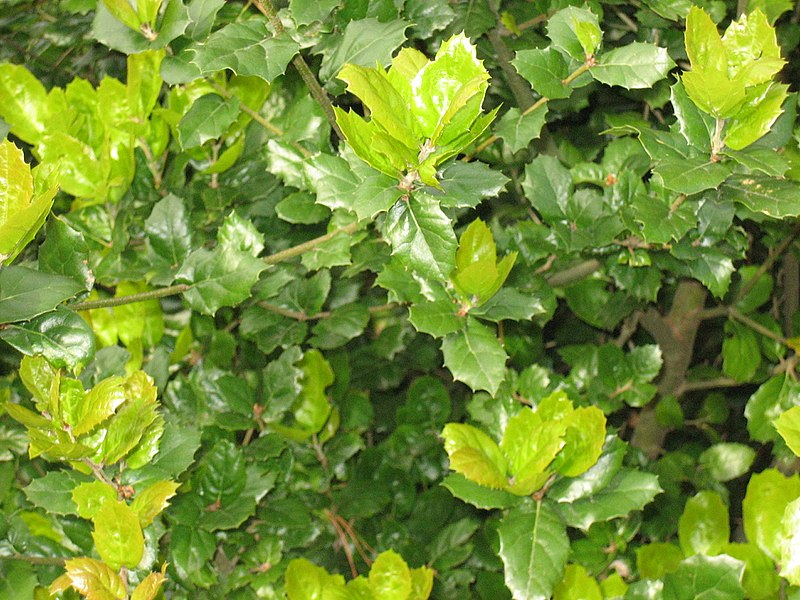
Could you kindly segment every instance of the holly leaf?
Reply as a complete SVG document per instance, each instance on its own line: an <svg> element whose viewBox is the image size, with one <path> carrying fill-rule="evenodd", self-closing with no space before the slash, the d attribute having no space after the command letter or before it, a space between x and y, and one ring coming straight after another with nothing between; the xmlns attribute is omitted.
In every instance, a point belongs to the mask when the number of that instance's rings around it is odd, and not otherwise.
<svg viewBox="0 0 800 600"><path fill-rule="evenodd" d="M397 202L389 211L384 226L384 233L391 244L393 253L401 264L428 279L442 281L447 280L455 265L455 256L457 245L456 237L450 221L433 198L423 193L412 194L406 201Z"/></svg>
<svg viewBox="0 0 800 600"><path fill-rule="evenodd" d="M549 99L555 99L568 98L573 90L562 82L569 76L567 61L562 54L552 47L544 49L525 49L517 51L516 56L512 63L521 76L527 80L538 94Z"/></svg>
<svg viewBox="0 0 800 600"><path fill-rule="evenodd" d="M551 598L556 585L561 579L566 565L570 547L565 525L552 505L545 501L513 508L503 517L498 528L500 543L499 555L503 562L505 583L515 598L536 599Z"/></svg>
<svg viewBox="0 0 800 600"><path fill-rule="evenodd" d="M141 560L144 552L144 539L138 518L132 508L122 500L104 502L94 515L94 529L92 535L96 549L102 560L113 570L118 570L123 566L130 568L135 568Z"/></svg>
<svg viewBox="0 0 800 600"><path fill-rule="evenodd" d="M648 43L635 42L616 48L600 56L595 66L590 69L591 75L597 80L608 85L620 86L626 89L645 89L653 87L655 83L666 77L669 71L675 66L666 49Z"/></svg>
<svg viewBox="0 0 800 600"><path fill-rule="evenodd" d="M516 152L528 146L532 140L537 139L545 123L548 110L546 103L527 114L522 113L518 108L509 109L495 126L495 134L507 143L512 152Z"/></svg>
<svg viewBox="0 0 800 600"><path fill-rule="evenodd" d="M466 328L446 336L442 342L442 349L445 364L455 379L463 382L475 390L487 390L492 396L496 393L505 376L505 364L507 357L494 332L474 318L468 316Z"/></svg>
<svg viewBox="0 0 800 600"><path fill-rule="evenodd" d="M263 261L247 253L228 248L217 247L213 250L199 249L189 254L176 276L176 280L191 284L191 288L184 293L191 306L204 314L213 314L223 306L233 306L250 297L250 290L258 279L259 275L267 266Z"/></svg>
<svg viewBox="0 0 800 600"><path fill-rule="evenodd" d="M200 97L195 101L177 125L178 139L183 149L189 149L201 146L208 140L216 139L223 135L236 120L240 113L240 101L234 97L226 99L215 93L211 93Z"/></svg>
<svg viewBox="0 0 800 600"><path fill-rule="evenodd" d="M9 266L0 270L0 323L10 323L29 320L52 310L62 302L71 298L86 288L71 277L61 275L44 273L25 267Z"/></svg>
<svg viewBox="0 0 800 600"><path fill-rule="evenodd" d="M43 355L54 367L66 367L73 371L77 371L90 362L94 355L95 349L94 335L90 326L77 314L64 308L59 308L53 311L43 314L25 323L9 325L0 332L0 338L24 354L30 356Z"/></svg>

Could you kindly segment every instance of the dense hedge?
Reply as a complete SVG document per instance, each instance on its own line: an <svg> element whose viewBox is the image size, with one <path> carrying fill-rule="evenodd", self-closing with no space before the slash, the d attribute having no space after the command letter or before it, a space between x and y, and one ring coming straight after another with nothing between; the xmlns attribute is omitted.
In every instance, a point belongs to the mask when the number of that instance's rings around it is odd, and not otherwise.
<svg viewBox="0 0 800 600"><path fill-rule="evenodd" d="M530 0L249 0L6 0L0 13L0 390L0 598L28 598L357 599L771 599L800 597L800 387L795 369L800 332L798 60L800 10L789 0Z"/></svg>

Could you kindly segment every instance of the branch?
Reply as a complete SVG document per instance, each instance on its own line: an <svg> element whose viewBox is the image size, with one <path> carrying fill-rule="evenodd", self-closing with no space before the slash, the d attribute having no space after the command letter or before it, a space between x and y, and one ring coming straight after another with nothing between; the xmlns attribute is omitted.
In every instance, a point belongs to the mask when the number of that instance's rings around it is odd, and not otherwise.
<svg viewBox="0 0 800 600"><path fill-rule="evenodd" d="M737 303L743 297L753 288L763 274L767 272L773 265L788 249L800 234L800 223L798 223L791 232L768 257L759 267L755 274L742 287L734 300L733 304Z"/></svg>
<svg viewBox="0 0 800 600"><path fill-rule="evenodd" d="M591 259L564 270L553 274L546 279L548 284L552 287L564 287L580 280L590 275L599 269L602 264L596 259Z"/></svg>
<svg viewBox="0 0 800 600"><path fill-rule="evenodd" d="M240 102L240 109L263 127L275 135L281 138L285 136L285 132L281 129L270 122L257 112L242 102ZM312 153L302 145L292 140L286 140L290 145L301 153L304 157L308 158L312 156ZM235 97L231 93L212 81L208 80L211 86L224 97L229 99Z"/></svg>
<svg viewBox="0 0 800 600"><path fill-rule="evenodd" d="M81 311L113 307L181 294L192 288L192 284L177 284L175 285L140 293L98 300L82 302L67 305L67 307L75 311ZM327 241L340 234L351 234L358 228L358 223L353 223L329 233L287 249L262 258L267 265L274 265L300 255Z"/></svg>
<svg viewBox="0 0 800 600"><path fill-rule="evenodd" d="M264 262L271 265L279 263L304 253L342 233L347 234L352 234L358 229L358 223L352 223L344 227L335 230L324 235L263 258Z"/></svg>
<svg viewBox="0 0 800 600"><path fill-rule="evenodd" d="M74 311L82 311L113 307L156 299L180 294L192 288L191 284L178 284L172 286L144 292L112 298L81 302L69 305L67 306Z"/></svg>
<svg viewBox="0 0 800 600"><path fill-rule="evenodd" d="M293 64L308 88L311 94L320 105L337 137L341 140L345 139L343 133L339 127L334 114L332 103L300 53L297 53L292 60ZM268 18L277 36L284 32L284 27L277 14L271 0L252 0L254 5L262 14Z"/></svg>

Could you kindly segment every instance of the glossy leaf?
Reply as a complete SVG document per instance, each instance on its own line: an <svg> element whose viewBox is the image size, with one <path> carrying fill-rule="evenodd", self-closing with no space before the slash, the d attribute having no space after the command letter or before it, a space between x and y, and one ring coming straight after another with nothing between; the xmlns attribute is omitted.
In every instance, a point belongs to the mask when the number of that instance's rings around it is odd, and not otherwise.
<svg viewBox="0 0 800 600"><path fill-rule="evenodd" d="M62 302L71 298L84 289L83 286L70 277L54 274L49 274L24 267L10 266L0 270L0 323L9 323L28 320L53 310Z"/></svg>
<svg viewBox="0 0 800 600"><path fill-rule="evenodd" d="M61 308L44 314L26 323L8 326L0 332L0 337L22 353L31 356L42 354L55 367L66 367L74 371L79 370L93 358L95 350L94 336L91 329L81 317L69 310Z"/></svg>
<svg viewBox="0 0 800 600"><path fill-rule="evenodd" d="M103 561L111 568L117 570L123 566L130 568L136 567L142 558L144 550L144 540L141 528L135 513L124 501L117 500L103 503L95 514L93 520L94 526L93 537L97 551Z"/></svg>
<svg viewBox="0 0 800 600"><path fill-rule="evenodd" d="M442 342L442 350L444 357L444 363L451 372L454 378L465 383L475 390L485 390L492 394L496 393L505 376L505 363L507 356L492 329L473 318L468 318L466 328L445 337Z"/></svg>
<svg viewBox="0 0 800 600"><path fill-rule="evenodd" d="M235 98L225 99L217 94L206 94L196 100L178 124L178 138L181 145L184 149L192 148L203 145L206 141L219 138L236 120L239 115L240 109L239 100Z"/></svg>
<svg viewBox="0 0 800 600"><path fill-rule="evenodd" d="M393 252L403 265L427 278L435 280L446 280L455 266L456 238L449 220L432 198L421 194L419 198L415 194L406 201L398 202L389 212L384 226L386 235L392 246Z"/></svg>
<svg viewBox="0 0 800 600"><path fill-rule="evenodd" d="M77 510L78 515L85 519L92 520L103 505L107 502L115 502L117 499L117 493L113 486L101 481L94 481L76 486L72 492L72 498Z"/></svg>
<svg viewBox="0 0 800 600"><path fill-rule="evenodd" d="M725 555L712 557L701 555L696 555L683 561L675 572L667 574L664 578L664 584L663 597L667 600L689 600L699 598L706 598L710 600L737 599L744 599L744 592L741 582L743 577L744 563Z"/></svg>
<svg viewBox="0 0 800 600"><path fill-rule="evenodd" d="M189 255L175 278L189 283L193 285L185 294L188 301L201 312L213 315L220 307L235 305L249 297L251 287L255 284L259 275L267 266L264 262L246 253L223 248L218 248L212 251L201 249L196 250Z"/></svg>
<svg viewBox="0 0 800 600"><path fill-rule="evenodd" d="M551 597L557 583L561 580L566 564L569 551L569 543L565 527L557 513L548 502L537 502L532 506L516 508L511 510L504 516L498 529L500 540L499 554L505 568L504 573L506 585L510 589L515 600L546 599Z"/></svg>
<svg viewBox="0 0 800 600"><path fill-rule="evenodd" d="M495 489L504 489L507 484L506 476L507 468L507 462L497 443L480 430L468 424L448 423L443 430L444 446L450 460L450 468L473 482Z"/></svg>
<svg viewBox="0 0 800 600"><path fill-rule="evenodd" d="M545 49L526 49L518 51L515 58L512 62L516 69L532 86L535 91L541 95L550 99L557 99L570 97L572 89L562 81L568 77L568 65L562 54L552 48Z"/></svg>
<svg viewBox="0 0 800 600"><path fill-rule="evenodd" d="M492 489L471 480L459 473L451 473L445 477L442 483L455 497L480 509L509 508L520 503L520 497L500 489Z"/></svg>
<svg viewBox="0 0 800 600"><path fill-rule="evenodd" d="M180 485L172 481L159 481L150 485L146 488L138 491L131 505L131 509L136 513L140 524L143 528L149 526L155 517L159 515L168 505L168 500L175 495L177 489Z"/></svg>
<svg viewBox="0 0 800 600"><path fill-rule="evenodd" d="M721 553L724 547L728 543L730 535L730 529L728 521L728 510L718 493L703 490L689 499L679 520L678 527L678 532L681 549L687 557L696 554L701 554L711 556Z"/></svg>
<svg viewBox="0 0 800 600"><path fill-rule="evenodd" d="M753 449L743 444L722 442L713 445L700 455L699 463L715 480L723 482L738 478L747 472L751 467L756 455Z"/></svg>
<svg viewBox="0 0 800 600"><path fill-rule="evenodd" d="M596 66L591 68L590 73L597 80L608 85L614 85L629 89L643 89L650 88L658 81L666 77L669 71L675 66L666 49L647 43L634 42L628 45L617 48L601 55L598 60Z"/></svg>
<svg viewBox="0 0 800 600"><path fill-rule="evenodd" d="M284 72L288 64L299 49L297 43L285 35L272 36L264 20L255 18L240 22L230 23L216 31L203 42L194 44L185 49L173 59L165 59L162 68L162 75L168 83L184 83L228 68L239 76L256 76L269 83Z"/></svg>
<svg viewBox="0 0 800 600"><path fill-rule="evenodd" d="M528 146L532 140L537 139L545 123L548 110L546 104L527 114L522 113L516 108L509 109L498 122L495 128L495 134L507 143L512 152L516 152Z"/></svg>
<svg viewBox="0 0 800 600"><path fill-rule="evenodd" d="M47 190L38 190L34 194L34 181L30 168L24 161L22 151L8 140L3 140L0 144L0 262L4 262L15 257L33 237L41 227L52 205L57 187Z"/></svg>
<svg viewBox="0 0 800 600"><path fill-rule="evenodd" d="M50 587L50 592L63 591L71 587L88 598L96 598L100 600L122 600L127 597L126 587L119 575L108 565L91 558L73 558L65 561L66 574L60 578L56 579Z"/></svg>
<svg viewBox="0 0 800 600"><path fill-rule="evenodd" d="M600 587L593 577L592 578L583 566L576 564L569 564L566 568L562 579L555 588L553 596L553 600L602 600L603 596Z"/></svg>
<svg viewBox="0 0 800 600"><path fill-rule="evenodd" d="M743 503L744 528L748 540L756 545L774 560L781 556L781 543L782 521L787 505L800 497L800 478L796 474L788 478L775 469L767 469L751 477Z"/></svg>
<svg viewBox="0 0 800 600"><path fill-rule="evenodd" d="M599 46L602 39L602 34L597 16L591 11L585 8L567 7L554 14L548 21L547 32L553 46L575 59L582 62L586 56L593 55Z"/></svg>
<svg viewBox="0 0 800 600"><path fill-rule="evenodd" d="M634 510L640 510L649 503L662 491L658 483L658 479L655 475L624 468L611 481L606 488L588 497L578 499L570 503L559 502L558 507L566 523L571 526L586 530L595 522L602 522L617 517L623 516Z"/></svg>

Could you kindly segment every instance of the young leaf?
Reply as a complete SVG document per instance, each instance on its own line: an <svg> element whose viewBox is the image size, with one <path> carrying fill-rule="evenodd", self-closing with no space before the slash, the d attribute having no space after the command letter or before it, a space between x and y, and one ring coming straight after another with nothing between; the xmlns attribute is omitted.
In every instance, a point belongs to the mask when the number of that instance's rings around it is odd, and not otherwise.
<svg viewBox="0 0 800 600"><path fill-rule="evenodd" d="M781 568L780 575L793 585L800 585L800 556L798 556L798 542L800 542L800 500L796 499L789 503L786 507L781 521L780 558Z"/></svg>
<svg viewBox="0 0 800 600"><path fill-rule="evenodd" d="M557 583L561 580L566 564L569 551L569 541L565 527L558 514L547 501L536 503L532 506L523 506L511 509L502 519L498 531L500 542L499 554L505 568L504 573L506 585L516 599L550 598Z"/></svg>
<svg viewBox="0 0 800 600"><path fill-rule="evenodd" d="M745 534L750 542L755 544L775 561L781 557L781 541L782 521L787 505L800 497L800 478L795 474L788 478L775 469L768 469L752 476L748 484L746 494L742 504Z"/></svg>
<svg viewBox="0 0 800 600"><path fill-rule="evenodd" d="M459 473L451 473L445 477L442 483L455 497L476 507L484 510L509 508L520 503L521 497L499 489L492 489L474 482Z"/></svg>
<svg viewBox="0 0 800 600"><path fill-rule="evenodd" d="M160 588L166 579L166 571L167 563L164 563L160 572L153 572L146 576L133 591L130 600L154 600Z"/></svg>
<svg viewBox="0 0 800 600"><path fill-rule="evenodd" d="M504 489L507 484L506 474L507 470L507 462L495 441L480 430L467 424L449 423L443 429L444 446L450 460L450 468L475 483L495 489Z"/></svg>
<svg viewBox="0 0 800 600"><path fill-rule="evenodd" d="M113 486L101 481L94 481L77 485L72 492L72 498L77 510L78 515L85 519L93 519L100 508L107 502L113 502L117 500L117 493Z"/></svg>
<svg viewBox="0 0 800 600"><path fill-rule="evenodd" d="M56 187L34 193L34 181L30 168L24 161L22 151L8 140L3 140L0 144L0 263L13 259L31 240L44 223L52 205ZM37 174L41 172L37 168Z"/></svg>
<svg viewBox="0 0 800 600"><path fill-rule="evenodd" d="M759 87L749 89L743 105L726 124L724 141L725 145L734 150L740 150L751 144L768 133L775 122L783 111L782 107L788 95L788 85L767 85L765 89Z"/></svg>
<svg viewBox="0 0 800 600"><path fill-rule="evenodd" d="M756 452L751 448L743 444L722 442L713 445L700 455L699 463L715 480L723 482L740 477L749 470L755 458Z"/></svg>
<svg viewBox="0 0 800 600"><path fill-rule="evenodd" d="M105 563L114 570L118 570L123 566L130 568L136 567L142 558L144 550L144 539L138 519L134 511L124 501L116 500L103 503L94 515L94 525L93 538L97 552Z"/></svg>
<svg viewBox="0 0 800 600"><path fill-rule="evenodd" d="M576 564L569 564L566 568L562 579L555 587L553 598L555 600L600 600L604 597L598 584L589 574L583 566Z"/></svg>
<svg viewBox="0 0 800 600"><path fill-rule="evenodd" d="M140 524L143 528L149 526L158 515L169 505L168 500L174 496L180 484L172 481L161 480L154 483L143 489L138 491L131 505L131 509L136 513Z"/></svg>
<svg viewBox="0 0 800 600"><path fill-rule="evenodd" d="M570 6L559 11L549 19L547 27L548 34L553 46L577 61L583 62L587 56L594 55L602 40L602 33L600 29L598 17L591 11L587 9Z"/></svg>
<svg viewBox="0 0 800 600"><path fill-rule="evenodd" d="M105 563L89 558L74 558L65 561L65 574L54 581L49 588L50 593L63 592L71 587L88 598L96 598L104 600L124 600L127 596L127 591L124 583L118 574Z"/></svg>
<svg viewBox="0 0 800 600"><path fill-rule="evenodd" d="M678 532L680 545L685 557L700 554L711 556L721 553L724 547L729 542L730 532L728 510L718 493L703 490L688 500L678 523Z"/></svg>
<svg viewBox="0 0 800 600"><path fill-rule="evenodd" d="M316 598L322 598L324 593L332 595L338 591L343 595L345 586L344 579L341 575L331 575L323 568L318 566L303 558L291 560L285 572L285 584L288 600L312 600Z"/></svg>

